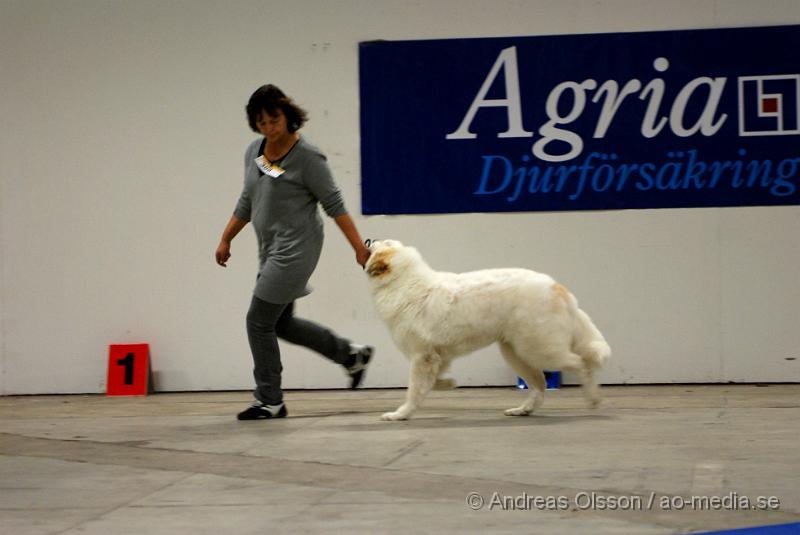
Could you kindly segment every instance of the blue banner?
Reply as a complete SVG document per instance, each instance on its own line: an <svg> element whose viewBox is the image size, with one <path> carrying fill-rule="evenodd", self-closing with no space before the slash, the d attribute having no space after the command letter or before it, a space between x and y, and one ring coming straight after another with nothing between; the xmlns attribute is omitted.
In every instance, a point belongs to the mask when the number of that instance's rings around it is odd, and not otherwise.
<svg viewBox="0 0 800 535"><path fill-rule="evenodd" d="M626 209L800 204L800 73L800 26L526 37L364 42L359 45L363 214L399 214Z"/></svg>

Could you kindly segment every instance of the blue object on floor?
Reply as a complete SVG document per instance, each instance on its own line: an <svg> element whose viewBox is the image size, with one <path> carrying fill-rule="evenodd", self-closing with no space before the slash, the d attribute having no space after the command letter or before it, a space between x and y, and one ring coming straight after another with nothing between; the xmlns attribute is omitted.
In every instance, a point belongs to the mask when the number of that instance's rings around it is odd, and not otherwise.
<svg viewBox="0 0 800 535"><path fill-rule="evenodd" d="M761 526L721 531L707 532L699 533L696 535L783 535L792 535L800 533L800 523L791 523L789 524L785 524Z"/></svg>
<svg viewBox="0 0 800 535"><path fill-rule="evenodd" d="M549 390L559 389L561 385L561 377L560 372L556 371L554 372L545 371L546 388ZM517 386L518 389L527 389L528 387L525 381L519 376Z"/></svg>

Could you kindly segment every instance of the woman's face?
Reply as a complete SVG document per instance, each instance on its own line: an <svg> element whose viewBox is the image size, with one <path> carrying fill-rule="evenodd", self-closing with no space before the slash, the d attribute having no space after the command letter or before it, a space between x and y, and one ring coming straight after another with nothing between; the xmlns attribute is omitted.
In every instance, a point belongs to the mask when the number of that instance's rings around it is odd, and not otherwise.
<svg viewBox="0 0 800 535"><path fill-rule="evenodd" d="M274 141L279 141L283 138L289 135L286 117L281 109L277 109L274 115L270 115L263 109L256 121L256 126L260 133L266 137Z"/></svg>

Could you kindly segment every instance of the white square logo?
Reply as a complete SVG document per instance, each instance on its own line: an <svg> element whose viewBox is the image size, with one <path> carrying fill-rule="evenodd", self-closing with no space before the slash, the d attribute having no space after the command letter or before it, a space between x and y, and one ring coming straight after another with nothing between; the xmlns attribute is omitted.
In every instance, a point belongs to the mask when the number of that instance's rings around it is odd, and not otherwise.
<svg viewBox="0 0 800 535"><path fill-rule="evenodd" d="M738 78L739 88L738 100L739 110L739 136L795 135L800 133L800 74L788 75L750 76Z"/></svg>

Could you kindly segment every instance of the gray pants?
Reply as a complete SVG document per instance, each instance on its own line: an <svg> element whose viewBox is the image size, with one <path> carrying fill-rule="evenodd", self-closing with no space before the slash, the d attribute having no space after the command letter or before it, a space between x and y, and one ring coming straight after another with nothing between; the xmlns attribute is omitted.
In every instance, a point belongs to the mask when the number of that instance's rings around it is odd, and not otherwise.
<svg viewBox="0 0 800 535"><path fill-rule="evenodd" d="M306 347L326 357L332 361L344 365L350 358L350 341L339 337L328 329L312 322L294 317L293 313L294 303L282 304L269 303L253 296L247 316L247 332L254 363L254 375L256 386L254 393L255 398L263 403L274 405L282 402L281 378L282 366L277 338Z"/></svg>

